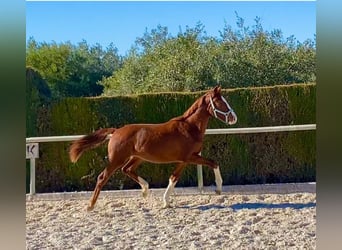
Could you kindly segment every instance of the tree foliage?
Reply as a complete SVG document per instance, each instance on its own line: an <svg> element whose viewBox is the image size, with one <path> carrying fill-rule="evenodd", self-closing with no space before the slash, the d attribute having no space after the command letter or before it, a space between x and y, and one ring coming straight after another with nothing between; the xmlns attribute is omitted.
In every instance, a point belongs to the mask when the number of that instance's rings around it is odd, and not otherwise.
<svg viewBox="0 0 342 250"><path fill-rule="evenodd" d="M300 44L293 35L285 39L280 29L269 31L264 30L259 17L255 17L255 23L252 27L246 26L244 20L236 14L236 29L225 22L218 38L206 35L204 24L199 22L193 27L186 27L184 31L180 29L177 35L171 35L167 27L159 25L150 31L146 29L143 35L137 38L130 51L123 57L119 56L116 48L112 44L104 50L99 44L90 47L85 40L74 46L68 42L59 44L42 42L38 44L32 37L27 44L27 65L35 69L47 83L54 97L112 95L168 91L193 91L207 89L219 83L223 88L228 88L297 83L316 82L316 42L309 39Z"/></svg>
<svg viewBox="0 0 342 250"><path fill-rule="evenodd" d="M76 97L83 96L96 96L102 94L103 90L103 86L97 83L104 77L108 77L121 66L121 57L118 55L117 50L112 44L105 50L98 44L90 47L85 40L74 46L69 42L59 44L55 43L38 43L32 38L28 40L26 56L26 64L39 72L49 86L55 98L61 97L72 96Z"/></svg>
<svg viewBox="0 0 342 250"><path fill-rule="evenodd" d="M124 60L122 67L111 76L103 79L100 83L104 86L104 95L140 93L155 91L191 91L205 89L218 83L227 88L255 86L262 86L306 82L314 82L316 78L316 50L314 41L308 40L303 43L298 42L294 37L284 38L281 30L264 31L259 17L255 17L255 25L251 27L245 26L244 19L237 15L237 31L226 23L218 38L207 36L203 24L199 23L193 28L186 27L184 32L180 31L176 36L172 36L166 27L159 26L149 32L146 30L143 36L136 39L135 45Z"/></svg>

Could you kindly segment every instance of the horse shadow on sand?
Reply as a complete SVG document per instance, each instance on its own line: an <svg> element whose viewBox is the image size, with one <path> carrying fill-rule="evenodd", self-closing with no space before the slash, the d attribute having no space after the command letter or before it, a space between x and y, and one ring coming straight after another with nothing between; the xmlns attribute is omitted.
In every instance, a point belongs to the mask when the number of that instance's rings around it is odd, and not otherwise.
<svg viewBox="0 0 342 250"><path fill-rule="evenodd" d="M312 208L316 207L316 203L315 202L303 203L279 203L275 204L271 203L261 203L258 202L254 203L239 203L231 205L223 205L213 204L194 206L182 206L178 208L193 209L197 209L203 211L205 211L211 209L224 209L236 211L244 209L255 209L253 210L260 209L284 209L288 208L298 210L308 208Z"/></svg>

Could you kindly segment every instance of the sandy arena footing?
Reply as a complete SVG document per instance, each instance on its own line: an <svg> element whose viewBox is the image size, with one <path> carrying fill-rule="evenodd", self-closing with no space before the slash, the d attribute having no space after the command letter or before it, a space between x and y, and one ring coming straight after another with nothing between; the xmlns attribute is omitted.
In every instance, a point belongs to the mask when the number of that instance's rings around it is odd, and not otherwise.
<svg viewBox="0 0 342 250"><path fill-rule="evenodd" d="M310 183L287 184L224 186L222 195L214 195L214 187L206 187L201 194L197 188L175 188L175 194L171 196L171 203L174 208L162 209L162 195L165 189L152 189L149 196L145 199L141 195L141 190L117 191L106 191L102 192L93 212L86 212L85 207L92 192L63 193L27 195L26 208L26 241L27 249L179 249L316 249L316 183Z"/></svg>

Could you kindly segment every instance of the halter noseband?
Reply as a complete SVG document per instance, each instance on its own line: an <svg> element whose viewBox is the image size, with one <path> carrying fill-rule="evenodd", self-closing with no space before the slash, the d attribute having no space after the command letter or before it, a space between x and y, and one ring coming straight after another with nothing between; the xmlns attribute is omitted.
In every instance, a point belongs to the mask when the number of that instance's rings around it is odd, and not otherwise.
<svg viewBox="0 0 342 250"><path fill-rule="evenodd" d="M236 117L235 113L230 106L223 96L221 96L222 101L225 103L228 109L227 113L216 108L213 102L212 97L210 97L210 104L214 114L215 118L216 118L227 124L229 124L228 118L229 114L233 113L231 114L235 117ZM221 120L217 115L217 113L221 114L221 115L225 116L225 121Z"/></svg>

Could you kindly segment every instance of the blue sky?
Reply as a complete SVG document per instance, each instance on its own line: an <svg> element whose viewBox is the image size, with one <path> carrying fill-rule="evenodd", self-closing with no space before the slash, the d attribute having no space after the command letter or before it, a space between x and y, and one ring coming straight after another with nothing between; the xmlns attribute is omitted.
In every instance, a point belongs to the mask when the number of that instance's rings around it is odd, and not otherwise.
<svg viewBox="0 0 342 250"><path fill-rule="evenodd" d="M213 2L154 2L121 2L115 1L93 2L54 2L26 1L26 38L32 37L39 42L50 42L54 41L58 43L69 41L75 45L84 39L91 45L98 43L106 47L112 42L118 49L120 54L124 55L134 43L135 39L143 35L146 28L150 30L157 27L157 25L167 26L170 33L175 36L181 27L184 31L186 26L194 27L199 20L203 24L208 35L219 37L219 31L223 30L225 21L235 29L237 20L235 12L245 20L246 25L251 26L255 24L254 20L256 16L260 17L263 28L269 31L276 29L282 30L284 37L295 36L298 41L302 42L307 39L313 39L316 32L316 1L292 1L282 2L278 1L250 2L227 1Z"/></svg>

